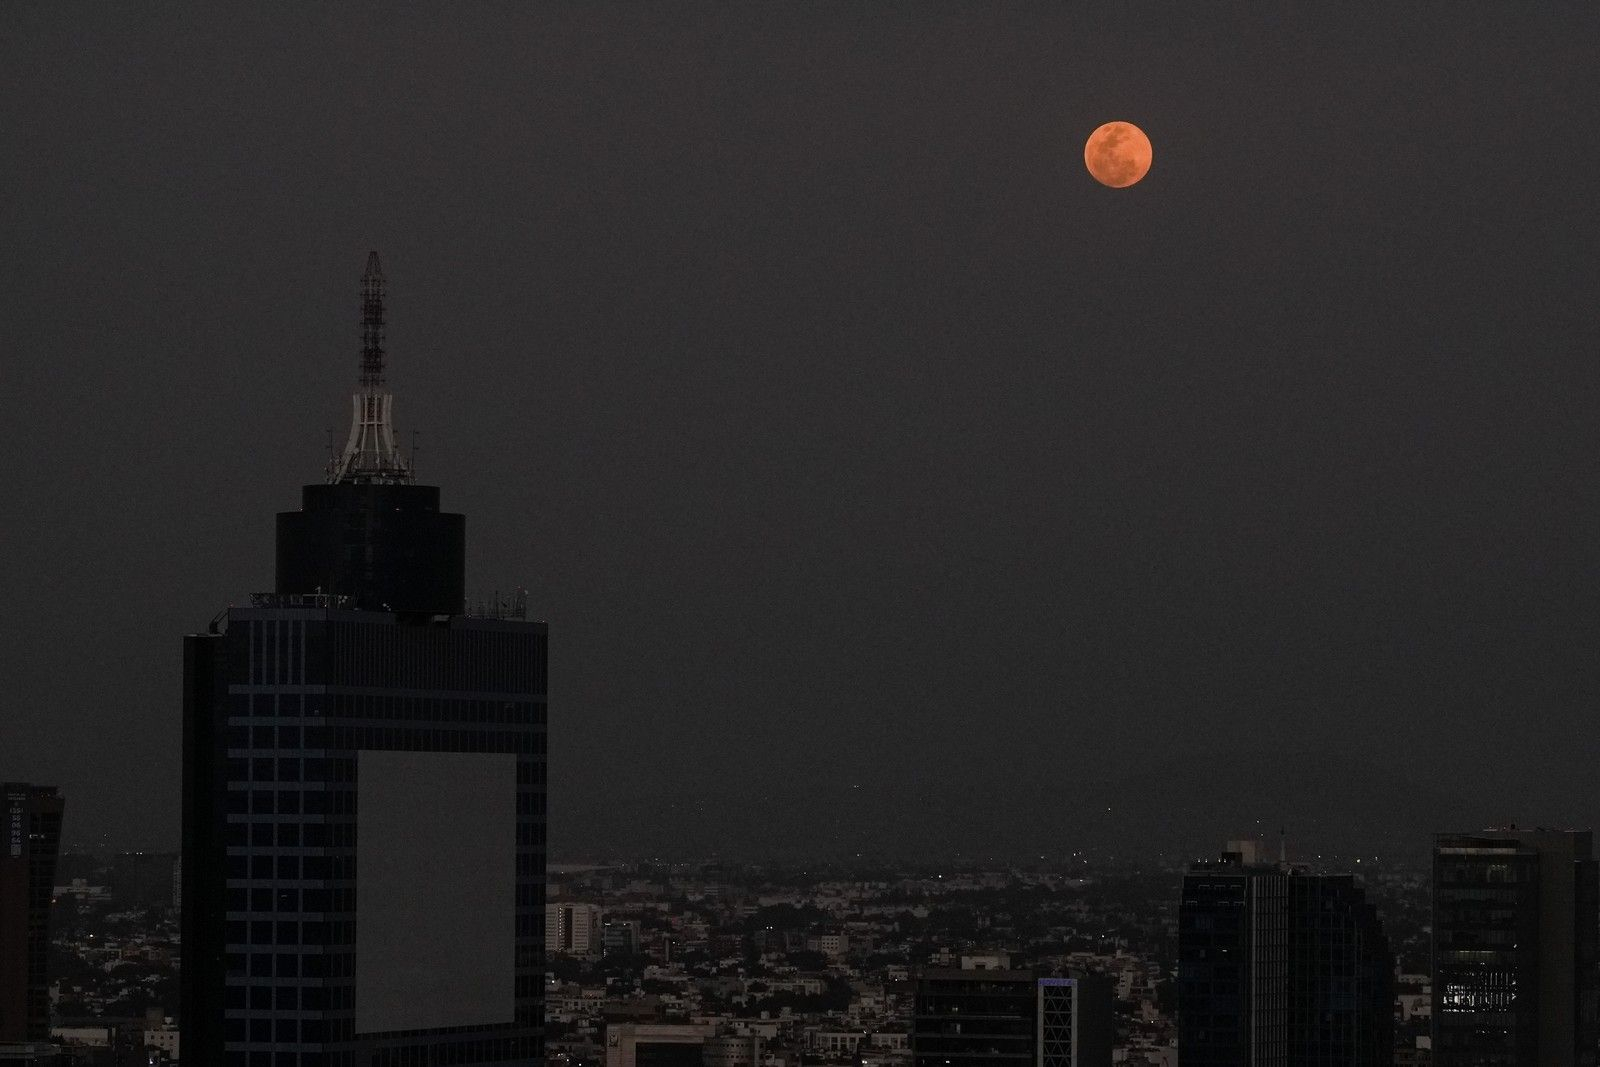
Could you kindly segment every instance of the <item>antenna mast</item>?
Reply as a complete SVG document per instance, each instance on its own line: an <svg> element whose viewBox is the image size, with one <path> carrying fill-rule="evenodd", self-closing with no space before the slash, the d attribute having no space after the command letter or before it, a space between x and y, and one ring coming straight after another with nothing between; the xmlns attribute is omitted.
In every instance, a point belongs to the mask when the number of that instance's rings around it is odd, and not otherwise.
<svg viewBox="0 0 1600 1067"><path fill-rule="evenodd" d="M363 343L361 385L364 391L377 391L385 384L384 317L385 282L376 251L370 251L362 282L362 339Z"/></svg>
<svg viewBox="0 0 1600 1067"><path fill-rule="evenodd" d="M412 481L411 469L396 445L391 418L393 397L386 389L384 336L384 306L385 284L378 255L374 250L369 255L361 285L362 307L362 357L358 391L353 396L353 413L350 434L342 455L330 464L328 479L330 483L408 483Z"/></svg>

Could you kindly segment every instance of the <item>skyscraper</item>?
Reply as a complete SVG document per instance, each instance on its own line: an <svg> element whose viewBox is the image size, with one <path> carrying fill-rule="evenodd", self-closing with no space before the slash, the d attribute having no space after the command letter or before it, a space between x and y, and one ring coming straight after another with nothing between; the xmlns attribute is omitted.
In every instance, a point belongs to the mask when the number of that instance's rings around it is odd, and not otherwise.
<svg viewBox="0 0 1600 1067"><path fill-rule="evenodd" d="M998 967L987 967L987 958L967 958L961 968L928 968L917 975L912 1033L913 1067L1108 1067L1112 1061L1113 1012L1110 982L1100 976L1040 977L1031 969L1011 969L1007 960Z"/></svg>
<svg viewBox="0 0 1600 1067"><path fill-rule="evenodd" d="M220 1067L406 1067L441 1064L526 1064L540 1061L545 819L546 628L513 609L468 616L463 610L464 517L439 510L439 489L416 484L394 441L383 351L383 276L374 253L363 279L363 359L348 443L322 484L305 487L301 510L278 515L276 589L219 615L207 632L185 638L182 1037L185 1060Z"/></svg>
<svg viewBox="0 0 1600 1067"><path fill-rule="evenodd" d="M1597 914L1600 910L1600 880L1590 832L1509 829L1437 836L1434 851L1433 1052L1437 1067L1563 1067L1596 1064L1597 1022Z"/></svg>
<svg viewBox="0 0 1600 1067"><path fill-rule="evenodd" d="M1380 923L1361 886L1350 875L1318 875L1289 864L1264 862L1250 843L1234 843L1217 862L1195 864L1184 876L1179 923L1179 1058L1186 1067L1322 1067L1390 1064L1393 1056L1393 960Z"/></svg>
<svg viewBox="0 0 1600 1067"><path fill-rule="evenodd" d="M47 965L50 909L65 801L55 788L8 782L3 785L5 806L4 843L0 848L0 1042L47 1041L50 1031Z"/></svg>

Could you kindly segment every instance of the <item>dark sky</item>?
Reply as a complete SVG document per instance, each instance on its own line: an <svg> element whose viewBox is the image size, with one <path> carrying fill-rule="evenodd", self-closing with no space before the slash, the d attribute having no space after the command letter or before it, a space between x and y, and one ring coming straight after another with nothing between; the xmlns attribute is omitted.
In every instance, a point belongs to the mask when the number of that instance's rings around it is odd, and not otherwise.
<svg viewBox="0 0 1600 1067"><path fill-rule="evenodd" d="M359 354L358 280L368 248L380 249L391 285L389 343L401 434L421 430L420 470L469 521L469 589L526 586L552 637L551 813L554 854L1062 851L1089 842L1204 844L1262 821L1316 847L1395 840L1493 818L1589 825L1600 808L1593 720L1600 697L1600 328L1597 324L1600 6L1585 4L1182 5L1060 4L8 5L0 32L0 466L3 490L0 776L61 784L69 796L69 838L172 846L178 836L180 635L271 580L273 516L322 474L326 429L342 434ZM1136 121L1154 142L1155 168L1140 186L1110 191L1084 174L1082 140L1110 119Z"/></svg>

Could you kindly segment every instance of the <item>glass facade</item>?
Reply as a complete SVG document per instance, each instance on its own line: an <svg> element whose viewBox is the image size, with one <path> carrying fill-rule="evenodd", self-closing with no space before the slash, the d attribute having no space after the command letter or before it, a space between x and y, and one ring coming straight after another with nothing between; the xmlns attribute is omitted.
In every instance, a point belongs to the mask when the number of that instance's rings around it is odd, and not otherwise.
<svg viewBox="0 0 1600 1067"><path fill-rule="evenodd" d="M1087 975L1069 978L1037 977L1032 970L965 969L925 969L917 979L912 1032L913 1067L997 1067L1004 1064L1027 1064L1033 1067L1109 1067L1112 1061L1113 1000L1110 982L1099 976Z"/></svg>
<svg viewBox="0 0 1600 1067"><path fill-rule="evenodd" d="M1193 867L1184 878L1179 920L1179 1055L1186 1067L1233 1067L1238 1064L1366 1067L1393 1062L1393 959L1375 911L1351 875L1316 875L1283 864L1248 864L1226 859Z"/></svg>
<svg viewBox="0 0 1600 1067"><path fill-rule="evenodd" d="M1439 836L1434 849L1434 1057L1439 1066L1516 1067L1525 1064L1552 1067L1596 1064L1596 989L1597 877L1589 832L1503 830Z"/></svg>
<svg viewBox="0 0 1600 1067"><path fill-rule="evenodd" d="M197 980L220 988L220 1002L207 1003L207 989L188 989L198 1011L220 1015L220 1027L195 1026L196 1052L225 1067L431 1067L436 1064L520 1064L539 1061L545 826L545 629L541 623L459 617L427 620L332 608L260 606L229 611L219 633L192 637L191 663L208 665L190 680L196 706L188 715L189 758L212 764L190 775L186 788L212 795L189 797L194 826L186 826L185 898L202 912L185 926L185 975L194 957ZM492 997L484 1021L459 1026L396 1026L394 1010L373 1015L370 1001L405 997L392 975L362 978L358 900L380 880L411 879L404 893L419 975L442 967L430 944L447 944L463 895L502 882L508 907L500 946L509 987ZM507 858L503 870L458 872L446 866L408 871L361 868L376 861L361 850L360 828L403 811L404 804L438 805L442 796L458 811L452 817ZM494 806L496 825L469 825L485 817L482 806L464 805L459 781L417 779L416 795L400 802L389 792L380 801L395 812L372 811L376 795L362 790L363 753L497 754L515 769L510 803ZM441 986L420 985L415 1016L436 1019ZM361 1019L389 1019L382 1032L362 1032ZM387 945L385 971L401 971Z"/></svg>
<svg viewBox="0 0 1600 1067"><path fill-rule="evenodd" d="M55 788L8 782L3 784L4 818L0 843L0 1042L48 1041L50 1033L48 962L50 912L65 801Z"/></svg>
<svg viewBox="0 0 1600 1067"><path fill-rule="evenodd" d="M304 487L301 509L277 516L275 591L217 616L207 633L185 637L181 1015L183 1060L206 1067L431 1067L541 1063L545 846L547 628L523 618L522 599L470 617L464 606L465 516L441 511L439 488L416 484L394 445L384 373L382 272L372 252L363 279L363 359L349 445L324 484Z"/></svg>
<svg viewBox="0 0 1600 1067"><path fill-rule="evenodd" d="M919 977L915 997L912 1044L915 1067L975 1067L979 1065L1032 1064L1035 1058L1036 1004L1035 976L1029 971L929 969Z"/></svg>

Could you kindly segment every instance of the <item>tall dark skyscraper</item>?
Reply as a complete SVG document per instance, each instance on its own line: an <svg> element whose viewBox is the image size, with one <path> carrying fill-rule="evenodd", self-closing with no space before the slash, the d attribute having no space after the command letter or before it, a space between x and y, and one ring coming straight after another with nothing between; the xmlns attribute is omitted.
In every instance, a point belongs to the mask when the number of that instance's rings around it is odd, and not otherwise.
<svg viewBox="0 0 1600 1067"><path fill-rule="evenodd" d="M1592 1067L1596 1062L1600 992L1597 988L1597 936L1600 932L1600 876L1589 832L1510 829L1437 836L1434 851L1433 1051L1437 1067Z"/></svg>
<svg viewBox="0 0 1600 1067"><path fill-rule="evenodd" d="M65 801L55 788L4 782L4 840L0 847L0 1042L47 1041L50 1031L47 967L50 911Z"/></svg>
<svg viewBox="0 0 1600 1067"><path fill-rule="evenodd" d="M1218 862L1197 864L1184 877L1179 922L1179 1058L1184 1067L1366 1067L1393 1062L1393 958L1377 915L1352 875L1315 875L1291 864L1262 862L1249 842L1231 846Z"/></svg>
<svg viewBox="0 0 1600 1067"><path fill-rule="evenodd" d="M305 487L301 510L278 515L276 590L220 615L207 632L185 638L182 1023L184 1061L220 1067L405 1067L541 1063L545 830L546 626L522 619L520 608L470 616L464 612L464 518L439 510L439 489L418 485L395 443L384 373L383 278L374 253L363 280L363 358L349 441L324 484Z"/></svg>

